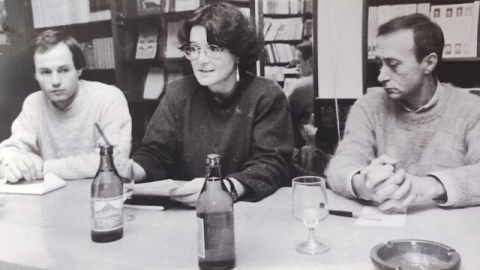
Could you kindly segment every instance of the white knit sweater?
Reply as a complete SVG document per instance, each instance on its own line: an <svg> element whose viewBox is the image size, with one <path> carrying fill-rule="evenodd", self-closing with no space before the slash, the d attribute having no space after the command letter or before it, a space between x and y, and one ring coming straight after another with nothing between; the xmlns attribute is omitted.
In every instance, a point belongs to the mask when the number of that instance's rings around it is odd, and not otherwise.
<svg viewBox="0 0 480 270"><path fill-rule="evenodd" d="M44 160L44 172L52 172L64 179L73 179L90 178L94 176L99 166L99 146L106 144L94 124L98 123L103 130L108 140L114 147L114 155L115 163L125 162L128 158L131 147L131 120L126 99L119 89L102 83L85 81L81 80L78 96L70 106L62 110L54 107L41 91L34 92L25 99L21 113L12 124L12 136L0 144L0 154L7 163L17 155L30 152L39 156Z"/></svg>

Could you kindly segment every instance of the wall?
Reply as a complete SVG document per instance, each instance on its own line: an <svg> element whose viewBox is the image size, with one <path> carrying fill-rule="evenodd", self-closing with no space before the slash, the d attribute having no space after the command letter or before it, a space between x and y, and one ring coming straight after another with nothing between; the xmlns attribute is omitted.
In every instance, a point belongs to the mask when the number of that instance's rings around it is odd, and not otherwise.
<svg viewBox="0 0 480 270"><path fill-rule="evenodd" d="M318 91L317 96L322 99L328 99L335 98L346 99L359 98L363 93L362 64L362 16L363 0L318 0L318 22L317 26L318 44Z"/></svg>

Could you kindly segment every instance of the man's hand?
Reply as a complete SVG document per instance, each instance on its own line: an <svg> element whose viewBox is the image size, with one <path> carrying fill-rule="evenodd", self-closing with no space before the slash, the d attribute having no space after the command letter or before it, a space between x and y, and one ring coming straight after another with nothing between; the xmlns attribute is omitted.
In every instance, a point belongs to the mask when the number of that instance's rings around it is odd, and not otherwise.
<svg viewBox="0 0 480 270"><path fill-rule="evenodd" d="M365 200L372 200L377 201L374 195L376 191L376 187L380 185L395 175L394 166L398 161L386 155L382 155L374 160L358 174L354 175L353 180L353 188L358 197Z"/></svg>
<svg viewBox="0 0 480 270"><path fill-rule="evenodd" d="M401 209L413 203L422 203L431 202L433 199L445 197L446 193L444 186L441 182L432 176L420 177L408 174L403 174L405 175L403 183L392 193L384 197L385 198L378 208L381 210L386 210L392 208L396 208ZM378 189L377 193L381 192L382 189ZM384 196L384 194L380 195Z"/></svg>
<svg viewBox="0 0 480 270"><path fill-rule="evenodd" d="M191 207L195 207L202 188L205 182L205 178L196 178L183 185L170 191L170 200L177 201L187 206Z"/></svg>
<svg viewBox="0 0 480 270"><path fill-rule="evenodd" d="M21 179L24 179L28 181L42 179L43 177L42 169L43 165L43 161L40 157L36 155L31 153L27 153L18 156L11 160L5 167L5 177L7 180L7 182L17 182Z"/></svg>

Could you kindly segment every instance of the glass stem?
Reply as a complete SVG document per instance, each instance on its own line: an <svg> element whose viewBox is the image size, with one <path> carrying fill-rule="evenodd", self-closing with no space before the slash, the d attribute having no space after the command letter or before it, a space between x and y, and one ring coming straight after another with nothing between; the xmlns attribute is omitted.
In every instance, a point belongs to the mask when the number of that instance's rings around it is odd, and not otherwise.
<svg viewBox="0 0 480 270"><path fill-rule="evenodd" d="M316 241L315 236L315 227L308 227L309 232L308 241L310 242L314 242Z"/></svg>

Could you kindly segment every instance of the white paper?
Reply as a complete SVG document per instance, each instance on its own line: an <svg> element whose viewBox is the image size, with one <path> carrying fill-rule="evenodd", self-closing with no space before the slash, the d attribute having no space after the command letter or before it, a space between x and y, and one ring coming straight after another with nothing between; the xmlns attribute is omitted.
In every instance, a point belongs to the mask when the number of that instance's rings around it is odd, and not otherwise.
<svg viewBox="0 0 480 270"><path fill-rule="evenodd" d="M355 225L366 226L373 226L394 227L404 227L406 219L407 208L400 210L397 209L385 211L379 211L378 207L370 206L366 206L362 209L361 213L368 214L376 214L381 216L381 220L357 219Z"/></svg>
<svg viewBox="0 0 480 270"><path fill-rule="evenodd" d="M178 187L178 183L177 185L173 180L169 179L170 180L165 180L146 183L139 184L135 184L134 191L134 195L149 196L162 196L167 197L170 195L170 191L173 189Z"/></svg>
<svg viewBox="0 0 480 270"><path fill-rule="evenodd" d="M46 173L44 180L28 181L21 180L17 183L12 183L0 184L0 193L9 193L30 194L35 194L39 195L48 193L49 192L66 186L66 182L62 179L52 173Z"/></svg>

